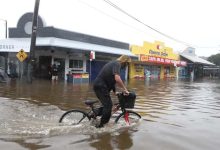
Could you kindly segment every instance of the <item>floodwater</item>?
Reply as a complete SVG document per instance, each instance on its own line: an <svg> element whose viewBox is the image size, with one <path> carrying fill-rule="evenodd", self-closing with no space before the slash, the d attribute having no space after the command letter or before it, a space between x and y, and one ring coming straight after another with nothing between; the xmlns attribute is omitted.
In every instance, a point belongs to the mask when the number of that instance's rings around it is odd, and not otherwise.
<svg viewBox="0 0 220 150"><path fill-rule="evenodd" d="M39 149L52 150L70 150L74 149L91 150L110 150L114 149L121 150L129 149L170 150L219 150L220 144L220 80L215 80L206 79L193 82L169 80L165 81L154 81L134 80L127 83L130 90L136 91L137 97L134 111L138 112L142 117L141 122L134 126L129 126L118 128L113 124L102 129L97 129L89 124L86 126L63 126L58 123L59 118L65 111L73 108L77 108L87 110L83 102L86 98L91 99L95 99L92 89L88 84L78 85L60 82L53 84L49 81L41 80L34 80L32 84L13 80L8 83L0 83L0 149L5 150L35 150ZM117 101L114 96L113 101Z"/></svg>

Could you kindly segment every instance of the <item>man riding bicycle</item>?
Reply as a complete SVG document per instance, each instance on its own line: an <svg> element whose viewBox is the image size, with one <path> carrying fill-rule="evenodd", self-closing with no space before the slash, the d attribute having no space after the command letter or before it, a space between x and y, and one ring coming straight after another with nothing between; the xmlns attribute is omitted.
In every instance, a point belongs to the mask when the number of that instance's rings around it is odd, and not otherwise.
<svg viewBox="0 0 220 150"><path fill-rule="evenodd" d="M99 99L103 106L103 110L101 119L100 124L95 127L99 128L104 127L105 124L109 122L111 116L112 106L113 105L112 102L110 95L111 89L116 94L115 87L116 83L122 88L125 94L129 94L129 93L120 76L120 69L126 67L129 62L131 62L131 58L129 56L123 55L122 56L117 59L117 60L106 63L99 73L94 82L93 88L98 99Z"/></svg>

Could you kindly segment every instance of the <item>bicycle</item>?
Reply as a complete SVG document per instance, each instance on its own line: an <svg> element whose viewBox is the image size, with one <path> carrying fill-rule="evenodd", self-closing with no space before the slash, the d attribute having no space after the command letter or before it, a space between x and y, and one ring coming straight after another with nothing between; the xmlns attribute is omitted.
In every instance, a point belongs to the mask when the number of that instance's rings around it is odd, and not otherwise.
<svg viewBox="0 0 220 150"><path fill-rule="evenodd" d="M136 96L134 92L130 92L128 96L124 95L123 92L118 92L117 95L119 102L113 104L112 111L112 117L114 116L116 117L114 121L116 123L120 123L120 125L130 125L136 123L138 123L141 118L141 116L137 113L127 108L134 108L134 104L135 102ZM89 105L90 110L87 112L83 110L77 109L73 109L66 112L60 117L59 122L60 123L62 123L66 125L77 125L82 123L86 123L90 121L92 119L96 120L98 116L101 116L102 114L103 106L96 106L94 105L100 101L97 100L86 100L85 103L88 107ZM119 114L117 113L118 111L119 113Z"/></svg>

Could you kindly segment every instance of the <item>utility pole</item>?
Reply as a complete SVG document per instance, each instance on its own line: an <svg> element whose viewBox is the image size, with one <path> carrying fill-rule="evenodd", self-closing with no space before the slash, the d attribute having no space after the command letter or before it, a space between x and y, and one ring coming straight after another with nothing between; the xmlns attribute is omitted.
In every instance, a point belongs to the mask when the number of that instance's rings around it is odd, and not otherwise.
<svg viewBox="0 0 220 150"><path fill-rule="evenodd" d="M27 78L29 83L32 83L33 72L35 68L34 69L35 65L35 57L36 41L37 26L38 24L38 13L40 0L35 0L35 4L33 16L32 23L32 30L31 39L30 52L28 61L28 65Z"/></svg>

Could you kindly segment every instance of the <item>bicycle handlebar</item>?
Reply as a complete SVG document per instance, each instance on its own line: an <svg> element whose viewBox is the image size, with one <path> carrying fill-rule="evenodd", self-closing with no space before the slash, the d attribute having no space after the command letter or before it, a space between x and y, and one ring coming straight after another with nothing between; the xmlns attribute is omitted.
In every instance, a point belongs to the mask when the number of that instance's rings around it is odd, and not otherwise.
<svg viewBox="0 0 220 150"><path fill-rule="evenodd" d="M116 95L119 96L123 94L124 96L128 96L130 92L128 94L123 91L121 92L117 92Z"/></svg>

